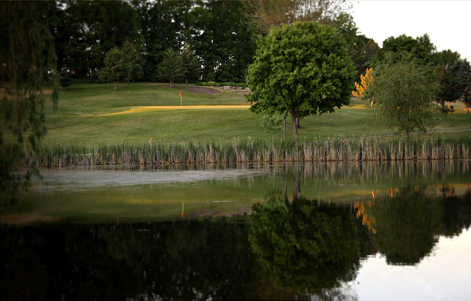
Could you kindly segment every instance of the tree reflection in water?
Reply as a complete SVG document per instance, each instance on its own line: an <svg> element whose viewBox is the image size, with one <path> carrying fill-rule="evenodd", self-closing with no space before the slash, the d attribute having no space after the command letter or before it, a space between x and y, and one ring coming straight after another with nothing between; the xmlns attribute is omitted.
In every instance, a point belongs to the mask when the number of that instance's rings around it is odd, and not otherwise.
<svg viewBox="0 0 471 301"><path fill-rule="evenodd" d="M391 264L416 264L431 252L439 235L454 236L471 225L471 189L459 197L452 186L443 186L434 194L424 187L408 187L396 190L392 195L388 192L364 208L363 213L357 218L358 208L351 204L331 204L325 201L307 200L301 196L300 185L295 185L293 196L289 201L285 191L279 191L267 197L266 201L255 206L252 216L181 222L79 225L69 224L42 225L22 227L0 226L0 291L4 300L196 300L219 299L309 299L332 300L353 299L356 297L343 289L345 282L355 279L363 257L381 252ZM367 225L362 225L364 214L374 221L375 235Z"/></svg>
<svg viewBox="0 0 471 301"><path fill-rule="evenodd" d="M425 187L403 187L385 195L382 199L367 203L366 207L362 208L363 202L356 202L358 216L364 221L367 220L371 241L376 250L386 257L387 263L395 265L414 265L419 263L422 259L430 254L440 235L450 236L459 234L465 228L469 227L471 219L471 190L468 190L461 198L455 195L451 185L441 185L441 194L437 195ZM362 214L358 214L363 210Z"/></svg>
<svg viewBox="0 0 471 301"><path fill-rule="evenodd" d="M440 204L436 199L432 199L427 196L423 187L406 187L401 189L391 198L388 194L384 199L376 201L374 205L368 208L367 212L370 216L374 217L377 234L372 236L372 242L376 249L385 256L388 263L398 265L396 264L414 265L421 261L421 259L428 255L438 240L437 234L439 227L441 216L440 209Z"/></svg>
<svg viewBox="0 0 471 301"><path fill-rule="evenodd" d="M278 286L292 289L303 294L314 294L328 300L334 293L345 298L353 296L342 296L341 285L355 278L362 258L379 252L386 257L387 263L395 265L414 265L430 254L438 240L439 235L456 235L471 225L471 188L461 197L456 196L451 188L443 186L440 195L430 193L426 187L406 187L389 191L379 199L373 192L370 200L355 202L351 206L344 204L334 204L324 201L307 200L300 196L299 185L295 184L292 200L288 199L286 191L274 193L268 196L265 202L255 205L249 233L249 241L253 252L267 277L272 278Z"/></svg>
<svg viewBox="0 0 471 301"><path fill-rule="evenodd" d="M253 207L254 213L250 218L251 222L249 234L249 241L253 252L256 256L267 277L273 279L277 286L293 289L302 294L313 294L323 298L345 299L339 289L342 283L355 279L357 271L360 266L360 259L368 254L369 245L364 243L367 239L367 232L353 214L350 206L331 204L324 202L304 199L300 196L299 185L295 185L292 202L288 200L285 193L272 194L266 201Z"/></svg>

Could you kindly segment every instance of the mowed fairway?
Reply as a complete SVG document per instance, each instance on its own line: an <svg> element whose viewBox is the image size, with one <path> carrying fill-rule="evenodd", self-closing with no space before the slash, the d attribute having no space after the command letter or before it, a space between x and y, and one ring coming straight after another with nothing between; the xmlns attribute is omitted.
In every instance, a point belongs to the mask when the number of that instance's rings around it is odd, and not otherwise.
<svg viewBox="0 0 471 301"><path fill-rule="evenodd" d="M162 84L141 83L143 84L121 84L117 91L113 91L111 84L75 84L61 92L58 112L53 112L48 104L47 119L48 134L45 140L46 144L81 145L114 144L124 143L141 144L149 141L166 143L197 142L202 143L210 141L229 142L236 138L244 139L248 138L279 139L282 133L281 128L275 129L264 127L262 117L248 110L246 97L234 91L227 92L221 89L219 93L199 93L188 91L183 85L172 88ZM359 101L353 101L351 105L336 111L335 113L309 117L302 120L301 139L337 137L359 137L396 134L396 130L387 127L375 112ZM466 114L458 104L458 112L444 117L439 114L435 116L440 119L432 132L444 133L453 139L471 135L471 114ZM179 94L182 90L184 107L180 106ZM292 130L288 127L288 136Z"/></svg>

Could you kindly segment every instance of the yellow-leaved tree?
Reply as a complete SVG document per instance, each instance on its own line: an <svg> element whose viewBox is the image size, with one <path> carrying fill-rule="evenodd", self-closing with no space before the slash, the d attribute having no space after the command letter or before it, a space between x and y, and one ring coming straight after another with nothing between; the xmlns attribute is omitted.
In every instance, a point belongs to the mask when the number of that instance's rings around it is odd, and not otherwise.
<svg viewBox="0 0 471 301"><path fill-rule="evenodd" d="M352 91L352 95L356 97L360 98L364 100L369 100L371 109L372 108L374 108L374 98L371 94L371 89L370 89L373 85L374 83L373 70L372 68L367 68L365 72L365 74L361 74L360 77L360 83L355 82L355 90Z"/></svg>

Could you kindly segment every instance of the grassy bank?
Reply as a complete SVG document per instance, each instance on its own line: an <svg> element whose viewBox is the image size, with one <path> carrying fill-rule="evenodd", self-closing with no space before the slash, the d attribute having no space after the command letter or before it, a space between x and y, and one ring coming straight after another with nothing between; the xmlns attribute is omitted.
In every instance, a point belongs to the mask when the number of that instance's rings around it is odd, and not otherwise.
<svg viewBox="0 0 471 301"><path fill-rule="evenodd" d="M47 111L48 133L41 158L42 166L54 167L84 165L109 165L120 164L132 166L160 166L181 163L197 164L216 163L227 164L237 162L262 162L373 161L460 159L470 158L471 114L466 114L458 103L456 113L445 115L435 114L436 124L427 135L417 134L410 139L399 136L395 129L390 128L363 102L354 99L351 104L333 113L320 116L311 116L302 120L300 132L300 143L282 141L282 128L267 127L262 117L247 110L247 99L236 91L226 91L218 88L177 86L171 89L165 84L141 83L137 84L122 84L117 91L113 91L112 85L88 84L74 85L62 91L59 112ZM183 106L180 107L179 92L183 93ZM288 127L288 137L292 136Z"/></svg>

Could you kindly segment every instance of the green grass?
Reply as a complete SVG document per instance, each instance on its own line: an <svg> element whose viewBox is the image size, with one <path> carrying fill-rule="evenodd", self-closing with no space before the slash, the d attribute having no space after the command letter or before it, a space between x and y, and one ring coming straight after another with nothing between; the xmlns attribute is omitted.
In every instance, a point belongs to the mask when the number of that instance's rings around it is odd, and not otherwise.
<svg viewBox="0 0 471 301"><path fill-rule="evenodd" d="M79 146L128 143L133 144L144 144L150 141L168 144L185 142L204 143L212 141L220 143L230 143L237 137L244 139L248 137L266 140L279 139L282 133L282 129L270 129L262 126L262 117L247 110L180 110L150 111L123 115L105 116L95 116L102 114L125 111L135 106L179 105L178 93L182 89L184 105L229 105L248 104L244 96L228 92L213 95L187 92L184 85L171 88L164 84L140 83L138 84L121 84L118 91L113 91L111 84L77 84L65 89L61 92L58 112L53 112L48 105L47 120L48 134L45 140L46 145L75 145ZM331 137L339 137L353 139L360 137L397 135L397 130L389 128L371 109L360 109L348 106L334 113L302 119L301 140L323 139ZM471 135L471 114L457 113L443 117L440 113L435 116L440 119L432 132L443 133L448 139L459 140ZM292 135L291 128L288 128L288 136ZM364 102L353 101L353 105Z"/></svg>

